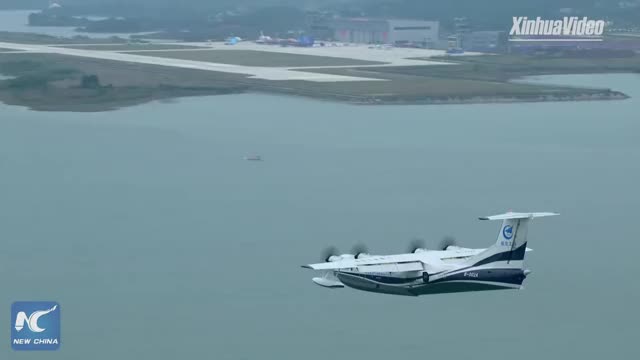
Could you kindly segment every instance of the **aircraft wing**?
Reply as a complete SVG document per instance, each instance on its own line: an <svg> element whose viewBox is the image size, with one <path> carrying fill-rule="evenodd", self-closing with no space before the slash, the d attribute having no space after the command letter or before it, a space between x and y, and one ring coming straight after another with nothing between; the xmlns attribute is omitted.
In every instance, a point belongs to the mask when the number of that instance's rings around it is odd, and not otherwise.
<svg viewBox="0 0 640 360"><path fill-rule="evenodd" d="M539 217L556 216L560 214L556 213L548 212L544 212L522 213L508 212L508 213L490 216L482 217L478 218L481 220L498 220L521 219L530 219Z"/></svg>
<svg viewBox="0 0 640 360"><path fill-rule="evenodd" d="M417 271L423 269L421 258L418 254L405 254L367 257L362 259L343 259L338 261L304 265L301 267L317 270L335 270L351 268L357 268L362 271L375 272Z"/></svg>

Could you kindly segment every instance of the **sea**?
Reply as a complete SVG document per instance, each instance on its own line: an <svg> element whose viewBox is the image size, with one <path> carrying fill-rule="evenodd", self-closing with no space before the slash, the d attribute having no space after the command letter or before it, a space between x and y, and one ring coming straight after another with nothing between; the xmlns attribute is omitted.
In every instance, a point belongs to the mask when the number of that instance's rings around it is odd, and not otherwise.
<svg viewBox="0 0 640 360"><path fill-rule="evenodd" d="M604 74L536 77L528 81L611 88L629 94L631 99L614 101L412 106L360 106L283 96L252 94L184 98L170 102L156 102L100 113L40 112L17 106L0 105L0 292L1 359L103 360L124 359L369 359L569 359L635 358L640 310L638 211L640 175L640 74ZM432 248L445 236L454 236L460 246L479 248L494 244L500 223L477 221L478 217L510 211L559 211L560 217L536 219L529 229L528 277L522 290L405 297L317 287L310 279L317 274L299 266L322 261L323 250L332 245L345 252L361 242L374 254L405 253L412 239L421 238ZM10 304L20 300L58 301L61 313L61 348L54 352L17 352L10 349ZM246 161L245 157L258 155L264 161Z"/></svg>

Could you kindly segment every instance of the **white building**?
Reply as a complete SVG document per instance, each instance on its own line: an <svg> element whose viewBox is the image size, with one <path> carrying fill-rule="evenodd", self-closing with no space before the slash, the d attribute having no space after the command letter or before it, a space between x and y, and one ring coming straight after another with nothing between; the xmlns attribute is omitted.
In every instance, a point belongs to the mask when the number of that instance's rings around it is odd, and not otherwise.
<svg viewBox="0 0 640 360"><path fill-rule="evenodd" d="M439 22L435 21L411 20L387 19L351 18L349 19L335 19L328 25L333 31L335 40L342 42L359 43L402 44L413 44L431 47L438 42L439 34Z"/></svg>

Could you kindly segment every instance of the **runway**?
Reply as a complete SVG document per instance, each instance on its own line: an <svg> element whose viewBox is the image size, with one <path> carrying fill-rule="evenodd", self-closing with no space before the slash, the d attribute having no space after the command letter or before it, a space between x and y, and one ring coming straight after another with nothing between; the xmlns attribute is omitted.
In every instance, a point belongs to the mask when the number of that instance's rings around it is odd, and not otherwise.
<svg viewBox="0 0 640 360"><path fill-rule="evenodd" d="M247 50L344 58L370 61L385 62L381 65L356 65L297 67L282 67L248 66L148 56L154 50L138 50L146 55L138 55L131 51L127 53L116 51L67 48L62 44L51 45L24 44L0 42L0 48L26 52L56 54L125 62L202 70L246 75L253 78L278 81L287 80L298 80L318 82L371 81L385 81L380 79L340 75L317 73L302 71L311 68L339 68L381 66L394 66L441 65L447 63L412 59L418 57L422 58L445 54L440 50L393 48L387 49L373 48L362 45L302 48L298 47L283 47L257 44L247 42L231 46L220 43L177 43L181 45L199 46L203 50ZM193 49L175 49L171 51L193 51Z"/></svg>

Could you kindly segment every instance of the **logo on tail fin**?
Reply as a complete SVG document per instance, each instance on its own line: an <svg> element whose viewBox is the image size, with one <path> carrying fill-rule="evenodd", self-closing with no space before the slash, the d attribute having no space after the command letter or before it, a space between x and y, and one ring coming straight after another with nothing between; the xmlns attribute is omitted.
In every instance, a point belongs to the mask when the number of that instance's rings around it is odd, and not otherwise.
<svg viewBox="0 0 640 360"><path fill-rule="evenodd" d="M513 235L513 227L509 225L505 225L502 231L502 233L504 238L508 240L512 239Z"/></svg>

